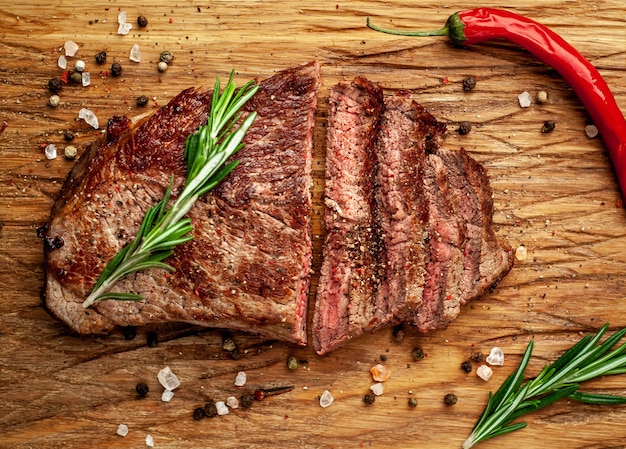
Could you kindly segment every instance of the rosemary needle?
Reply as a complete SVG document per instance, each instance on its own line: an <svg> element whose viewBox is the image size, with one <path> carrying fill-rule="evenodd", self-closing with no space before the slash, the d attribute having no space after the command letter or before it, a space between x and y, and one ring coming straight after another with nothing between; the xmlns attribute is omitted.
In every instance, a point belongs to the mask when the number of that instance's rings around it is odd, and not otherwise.
<svg viewBox="0 0 626 449"><path fill-rule="evenodd" d="M154 206L148 209L134 240L120 251L106 266L90 294L83 303L84 309L102 299L133 300L142 300L142 296L132 293L109 292L109 289L118 281L128 275L145 269L158 268L170 271L175 270L163 261L172 254L174 247L192 239L190 232L193 228L191 220L184 217L197 200L222 181L237 165L239 161L225 162L243 146L243 139L256 117L256 112L250 113L233 132L232 128L241 118L241 109L259 88L251 81L238 90L233 80L235 71L232 71L229 80L220 95L220 78L216 79L209 116L206 124L187 137L184 153L184 157L187 165L187 176L185 184L180 194L169 209L167 207L171 193L173 181L173 174L163 199Z"/></svg>
<svg viewBox="0 0 626 449"><path fill-rule="evenodd" d="M626 373L626 343L612 349L626 334L626 328L615 333L603 342L599 342L610 326L606 324L594 335L587 335L569 349L553 363L545 366L537 377L524 382L524 374L533 350L533 341L528 344L517 370L511 374L494 394L490 393L486 407L471 433L463 444L463 449L469 449L479 442L526 427L525 422L511 423L516 419L531 412L547 406L565 397L581 402L599 405L607 405L626 404L626 397L605 394L587 393L579 391L582 382L602 376Z"/></svg>

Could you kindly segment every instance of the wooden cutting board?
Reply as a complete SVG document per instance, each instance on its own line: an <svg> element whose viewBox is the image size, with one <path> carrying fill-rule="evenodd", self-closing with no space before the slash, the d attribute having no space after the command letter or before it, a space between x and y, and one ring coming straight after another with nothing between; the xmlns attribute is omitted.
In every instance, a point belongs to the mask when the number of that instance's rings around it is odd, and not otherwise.
<svg viewBox="0 0 626 449"><path fill-rule="evenodd" d="M0 448L146 447L145 436L152 435L156 448L418 448L453 448L461 446L486 403L487 397L517 365L529 340L536 342L528 373L533 375L583 335L611 322L611 331L626 325L626 216L603 142L586 136L583 127L591 121L570 87L551 69L517 47L500 40L461 51L442 38L400 38L376 33L364 27L368 14L381 25L438 29L454 11L477 6L500 6L491 0L479 5L462 0L449 7L437 2L334 1L166 1L51 2L22 0L0 6L0 408ZM322 227L326 99L333 84L361 75L380 83L386 91L409 90L440 120L449 124L448 146L465 148L488 169L493 187L497 231L515 248L523 245L528 251L493 293L470 305L448 329L426 337L408 333L403 343L393 341L390 329L359 338L326 357L316 356L312 350L263 340L240 333L233 334L242 356L236 361L222 350L222 331L178 325L139 329L135 339L126 341L120 332L107 337L77 337L44 310L39 296L43 282L42 245L35 230L48 220L50 209L73 162L63 157L65 130L72 130L79 153L100 133L76 118L81 107L92 109L103 124L112 114L134 116L164 104L186 86L212 86L216 76L225 77L235 67L239 83L315 59L322 64L322 83L315 133L313 198L314 274L311 297L315 292L323 232ZM519 0L515 10L552 27L590 59L607 79L622 109L626 109L626 10L622 0L562 1ZM477 446L486 448L626 448L626 406L594 407L563 401L527 417L528 428ZM247 372L247 389L293 385L294 390L211 420L194 421L193 410L211 400L241 394L232 384L238 371ZM84 59L93 81L89 87L64 86L58 108L48 107L47 80L62 75L56 61L68 39L79 44L78 58ZM473 351L488 353L493 346L501 346L507 358L488 383L459 367ZM383 394L370 406L361 401L372 382L369 369L381 360L392 372ZM156 372L168 365L182 381L171 402L163 402ZM626 395L626 376L595 380L587 389ZM521 109L516 96L526 90L534 97L540 89L549 92L549 102ZM134 26L127 36L117 34L117 15L124 10ZM176 58L165 73L157 72L158 55L168 49ZM320 408L317 397L328 389L336 399L329 408ZM102 75L115 60L123 66L122 76L115 78ZM58 146L60 157L48 161L41 150L49 143ZM476 89L464 93L461 81L470 74L478 79ZM147 398L137 399L136 383L145 382L151 388ZM132 44L140 45L141 63L128 61ZM471 134L456 134L460 120L473 123ZM422 347L427 357L416 363L411 354L414 347ZM455 406L446 406L442 399L450 392L459 397ZM553 133L540 133L545 120L557 122ZM290 355L302 362L294 372L285 367ZM142 94L151 98L147 106L138 109L134 100ZM96 65L95 54L106 49L107 65ZM149 331L158 332L158 346L146 345ZM126 438L115 434L121 422L130 428ZM149 20L145 29L135 25L140 13ZM416 408L408 407L410 397L418 400Z"/></svg>

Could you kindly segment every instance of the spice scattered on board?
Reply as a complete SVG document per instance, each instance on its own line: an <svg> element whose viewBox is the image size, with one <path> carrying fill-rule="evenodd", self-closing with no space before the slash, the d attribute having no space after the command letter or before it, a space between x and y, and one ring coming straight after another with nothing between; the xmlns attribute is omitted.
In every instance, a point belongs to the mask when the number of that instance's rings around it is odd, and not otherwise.
<svg viewBox="0 0 626 449"><path fill-rule="evenodd" d="M530 106L532 102L532 98L529 92L525 91L518 95L518 100L520 107L525 108L531 107Z"/></svg>
<svg viewBox="0 0 626 449"><path fill-rule="evenodd" d="M387 381L391 374L391 372L388 368L381 364L377 364L370 369L371 374L374 381L381 382Z"/></svg>
<svg viewBox="0 0 626 449"><path fill-rule="evenodd" d="M125 424L119 424L117 430L117 435L124 437L128 435L129 431L129 429L127 425Z"/></svg>
<svg viewBox="0 0 626 449"><path fill-rule="evenodd" d="M84 121L95 129L99 129L99 125L98 120L96 116L91 110L84 108L80 109L78 116L80 120L81 119L86 120Z"/></svg>
<svg viewBox="0 0 626 449"><path fill-rule="evenodd" d="M481 365L476 371L477 376L484 380L485 381L487 381L492 377L493 373L492 369L489 366L485 365Z"/></svg>
<svg viewBox="0 0 626 449"><path fill-rule="evenodd" d="M320 406L324 408L325 408L329 406L333 403L334 399L334 398L330 392L331 391L325 390L320 397L319 402Z"/></svg>
<svg viewBox="0 0 626 449"><path fill-rule="evenodd" d="M497 347L493 347L490 352L489 356L487 356L486 361L489 364L493 366L500 366L504 365L504 359L505 357L503 352L501 348Z"/></svg>
<svg viewBox="0 0 626 449"><path fill-rule="evenodd" d="M180 386L180 382L176 375L174 374L168 366L167 366L162 369L158 372L157 378L163 387L167 390L172 391Z"/></svg>
<svg viewBox="0 0 626 449"><path fill-rule="evenodd" d="M243 387L246 383L247 379L247 375L245 371L239 371L236 376L234 383L235 387Z"/></svg>
<svg viewBox="0 0 626 449"><path fill-rule="evenodd" d="M447 406L451 406L456 404L458 399L456 394L451 393L444 395L444 402Z"/></svg>

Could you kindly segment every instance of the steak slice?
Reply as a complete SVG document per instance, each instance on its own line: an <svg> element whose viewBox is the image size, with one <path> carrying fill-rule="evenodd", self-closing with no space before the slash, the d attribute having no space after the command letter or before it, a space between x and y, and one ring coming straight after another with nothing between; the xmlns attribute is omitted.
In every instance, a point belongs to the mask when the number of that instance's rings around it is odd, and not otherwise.
<svg viewBox="0 0 626 449"><path fill-rule="evenodd" d="M382 237L381 256L384 279L377 293L379 307L384 309L388 324L401 321L414 314L422 302L425 277L425 250L427 213L423 180L426 144L433 135L443 135L446 126L439 123L417 103L401 96L386 98L377 144L378 181L376 190L377 212Z"/></svg>
<svg viewBox="0 0 626 449"><path fill-rule="evenodd" d="M188 88L150 116L135 124L124 118L110 119L106 135L90 146L72 170L54 207L45 241L46 303L49 310L81 334L110 332L112 327L176 321L221 328L238 329L302 345L306 344L306 316L311 264L310 218L311 202L310 190L314 118L320 79L320 66L314 62L281 72L259 83L260 89L245 107L245 114L255 110L259 115L244 139L245 147L234 156L241 162L220 185L196 203L189 213L194 226L194 239L178 247L167 261L177 270L173 274L153 269L130 275L116 284L115 290L138 293L146 299L138 302L104 300L85 310L82 304L107 262L134 237L148 207L162 198L171 173L175 175L174 195L181 189L186 173L183 151L186 136L206 122L212 93Z"/></svg>
<svg viewBox="0 0 626 449"><path fill-rule="evenodd" d="M512 268L514 260L512 250L507 242L497 237L493 228L493 207L492 192L484 168L463 150L452 150L432 145L426 160L425 181L429 214L429 232L428 273L422 306L412 320L420 332L428 332L446 327L460 312L460 307L481 296L496 285Z"/></svg>
<svg viewBox="0 0 626 449"><path fill-rule="evenodd" d="M340 83L331 90L328 105L328 123L325 184L325 210L324 221L326 233L319 284L313 319L313 347L320 354L331 351L345 341L377 327L380 321L375 304L375 293L379 287L379 234L374 213L375 145L383 102L382 90L365 79L357 78L351 83Z"/></svg>

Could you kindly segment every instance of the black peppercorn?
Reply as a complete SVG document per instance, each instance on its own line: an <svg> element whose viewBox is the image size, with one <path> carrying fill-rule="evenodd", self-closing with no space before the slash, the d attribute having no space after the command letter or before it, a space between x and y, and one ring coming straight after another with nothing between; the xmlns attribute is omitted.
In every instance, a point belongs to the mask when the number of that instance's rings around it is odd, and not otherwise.
<svg viewBox="0 0 626 449"><path fill-rule="evenodd" d="M380 360L384 362L387 361L387 356L383 354L381 354L379 358L380 358Z"/></svg>
<svg viewBox="0 0 626 449"><path fill-rule="evenodd" d="M471 76L467 77L463 80L463 90L466 91L470 91L474 89L476 85L476 81L475 77Z"/></svg>
<svg viewBox="0 0 626 449"><path fill-rule="evenodd" d="M66 130L65 132L64 130L64 139L67 141L72 141L75 137L75 136L74 132L70 130Z"/></svg>
<svg viewBox="0 0 626 449"><path fill-rule="evenodd" d="M137 331L135 327L133 326L126 326L122 328L122 334L125 340L132 340L136 337Z"/></svg>
<svg viewBox="0 0 626 449"><path fill-rule="evenodd" d="M451 406L457 403L457 397L455 394L451 393L444 396L444 403L449 406Z"/></svg>
<svg viewBox="0 0 626 449"><path fill-rule="evenodd" d="M484 360L484 356L482 352L478 351L473 353L472 353L469 358L473 361L478 363L483 361Z"/></svg>
<svg viewBox="0 0 626 449"><path fill-rule="evenodd" d="M467 373L470 373L472 370L472 365L469 361L465 361L461 364L461 368Z"/></svg>
<svg viewBox="0 0 626 449"><path fill-rule="evenodd" d="M144 15L140 15L137 19L137 23L139 27L143 27L147 26L148 22L148 20Z"/></svg>
<svg viewBox="0 0 626 449"><path fill-rule="evenodd" d="M414 348L412 352L413 359L416 361L418 361L424 358L425 356L424 352L421 348L417 347L418 348Z"/></svg>
<svg viewBox="0 0 626 449"><path fill-rule="evenodd" d="M144 397L148 395L149 389L148 385L142 382L139 383L138 382L135 388L136 391L139 396Z"/></svg>
<svg viewBox="0 0 626 449"><path fill-rule="evenodd" d="M70 81L73 83L79 84L82 83L82 75L80 72L76 71L75 71L70 74Z"/></svg>
<svg viewBox="0 0 626 449"><path fill-rule="evenodd" d="M418 404L418 403L417 399L412 397L408 401L408 405L413 408L415 408Z"/></svg>
<svg viewBox="0 0 626 449"><path fill-rule="evenodd" d="M194 420L200 420L204 418L205 416L205 412L203 408L202 407L198 407L194 409L193 416Z"/></svg>
<svg viewBox="0 0 626 449"><path fill-rule="evenodd" d="M44 240L44 245L47 250L55 250L60 248L64 246L64 241L62 237L58 236L57 236L53 238L51 237L45 237Z"/></svg>
<svg viewBox="0 0 626 449"><path fill-rule="evenodd" d="M241 357L241 355L238 349L235 349L229 352L229 353L232 360L239 360Z"/></svg>
<svg viewBox="0 0 626 449"><path fill-rule="evenodd" d="M170 64L173 61L174 57L170 51L163 51L160 55L160 61L166 63L166 64Z"/></svg>
<svg viewBox="0 0 626 449"><path fill-rule="evenodd" d="M460 123L460 125L458 131L459 134L464 135L468 134L471 131L472 127L471 123L468 121L464 121Z"/></svg>
<svg viewBox="0 0 626 449"><path fill-rule="evenodd" d="M42 239L45 238L47 233L50 228L50 223L45 223L45 224L37 228L36 231L37 236ZM0 222L0 230L1 232L3 226L2 222Z"/></svg>
<svg viewBox="0 0 626 449"><path fill-rule="evenodd" d="M241 399L241 403L242 407L248 408L252 407L252 405L254 401L254 396L250 394L244 394Z"/></svg>
<svg viewBox="0 0 626 449"><path fill-rule="evenodd" d="M217 408L215 402L210 401L206 404L204 408L204 413L206 417L213 417L217 415Z"/></svg>
<svg viewBox="0 0 626 449"><path fill-rule="evenodd" d="M542 133L547 133L552 132L555 128L556 124L555 121L551 120L547 120L549 121L545 121L542 128Z"/></svg>
<svg viewBox="0 0 626 449"><path fill-rule="evenodd" d="M145 106L148 102L149 100L147 96L143 95L140 96L136 98L136 102L137 106L141 107Z"/></svg>
<svg viewBox="0 0 626 449"><path fill-rule="evenodd" d="M158 344L158 336L156 332L152 331L147 334L147 345L150 347L156 347Z"/></svg>
<svg viewBox="0 0 626 449"><path fill-rule="evenodd" d="M106 62L107 56L107 55L106 51L101 51L96 54L95 59L98 64L102 64Z"/></svg>
<svg viewBox="0 0 626 449"><path fill-rule="evenodd" d="M376 395L372 392L368 392L363 398L363 402L364 402L367 404L372 404L374 403L376 399Z"/></svg>
<svg viewBox="0 0 626 449"><path fill-rule="evenodd" d="M399 325L394 328L392 332L392 336L393 340L397 343L401 343L404 341L405 337L405 331L402 325Z"/></svg>
<svg viewBox="0 0 626 449"><path fill-rule="evenodd" d="M56 94L61 90L63 84L61 80L58 78L53 78L48 81L48 88L51 93Z"/></svg>
<svg viewBox="0 0 626 449"><path fill-rule="evenodd" d="M116 62L112 64L111 68L111 72L112 76L116 77L120 76L122 72L122 68L120 64Z"/></svg>
<svg viewBox="0 0 626 449"><path fill-rule="evenodd" d="M287 365L288 369L292 370L296 370L298 367L298 362L297 358L292 356L293 357L289 357L287 361Z"/></svg>

